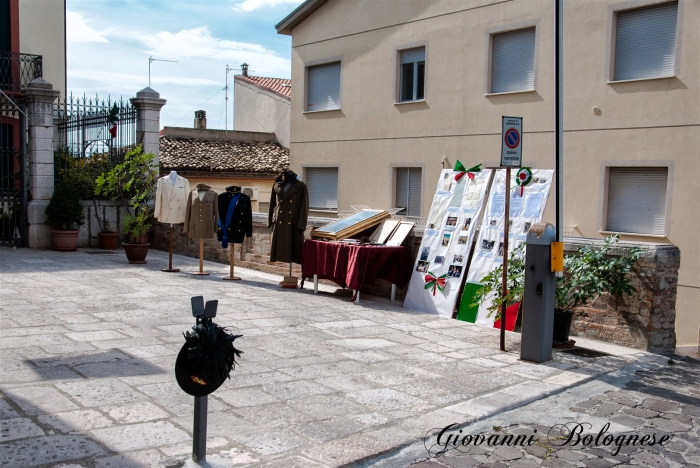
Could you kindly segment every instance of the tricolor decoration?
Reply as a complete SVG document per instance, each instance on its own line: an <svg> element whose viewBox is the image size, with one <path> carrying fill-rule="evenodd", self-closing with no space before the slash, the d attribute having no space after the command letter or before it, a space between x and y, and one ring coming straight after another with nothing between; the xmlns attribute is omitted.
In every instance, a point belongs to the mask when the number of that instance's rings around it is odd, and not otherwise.
<svg viewBox="0 0 700 468"><path fill-rule="evenodd" d="M436 291L438 288L441 292L444 289L447 283L447 274L444 274L438 277L433 272L429 272L424 278L425 284L425 289L428 289L432 288L432 295L434 296L436 295Z"/></svg>
<svg viewBox="0 0 700 468"><path fill-rule="evenodd" d="M117 123L119 119L118 117L119 113L119 109L115 103L111 110L106 119L110 125L109 129L110 135L112 139L116 138L117 134Z"/></svg>
<svg viewBox="0 0 700 468"><path fill-rule="evenodd" d="M523 167L517 172L516 177L516 182L519 187L520 185L520 196L522 199L524 192L525 185L529 185L532 181L533 174L531 169L527 167Z"/></svg>
<svg viewBox="0 0 700 468"><path fill-rule="evenodd" d="M454 179L458 182L466 175L473 180L476 172L481 172L481 163L468 169L465 169L464 165L457 159L455 166L453 170L456 174Z"/></svg>

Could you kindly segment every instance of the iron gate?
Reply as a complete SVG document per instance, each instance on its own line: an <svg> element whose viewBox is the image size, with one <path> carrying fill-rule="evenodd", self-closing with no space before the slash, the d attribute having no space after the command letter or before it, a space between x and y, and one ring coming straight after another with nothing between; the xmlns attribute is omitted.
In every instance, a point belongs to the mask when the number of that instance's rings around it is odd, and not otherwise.
<svg viewBox="0 0 700 468"><path fill-rule="evenodd" d="M27 221L26 216L27 194L26 125L24 117L18 108L4 96L0 94L0 245L9 245L23 247L27 245Z"/></svg>

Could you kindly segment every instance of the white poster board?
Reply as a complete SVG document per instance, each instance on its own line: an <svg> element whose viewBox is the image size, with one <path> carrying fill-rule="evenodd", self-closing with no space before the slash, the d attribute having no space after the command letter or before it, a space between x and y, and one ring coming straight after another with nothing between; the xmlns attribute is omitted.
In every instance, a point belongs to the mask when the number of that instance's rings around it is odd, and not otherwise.
<svg viewBox="0 0 700 468"><path fill-rule="evenodd" d="M473 174L473 178L465 176L456 182L453 169L444 169L440 176L423 237L414 267L403 306L409 309L451 317L458 297L461 292L460 288L473 242L476 226L484 204L484 199L491 171L486 169ZM425 276L431 272L437 277L447 274L445 287L441 290L436 289L433 296L433 288L426 289Z"/></svg>
<svg viewBox="0 0 700 468"><path fill-rule="evenodd" d="M505 170L499 169L495 175L472 260L467 277L467 283L474 284L479 284L482 278L503 263L503 246L505 215ZM521 188L515 183L516 170L511 170L511 189L510 212L509 241L509 252L513 252L526 238L531 225L541 221L549 194L554 174L554 170L543 170L533 169L532 183L526 186L522 197L520 196ZM494 322L494 315L487 317L491 301L487 298L479 307L475 323L492 327ZM462 300L471 302L472 298L463 298Z"/></svg>

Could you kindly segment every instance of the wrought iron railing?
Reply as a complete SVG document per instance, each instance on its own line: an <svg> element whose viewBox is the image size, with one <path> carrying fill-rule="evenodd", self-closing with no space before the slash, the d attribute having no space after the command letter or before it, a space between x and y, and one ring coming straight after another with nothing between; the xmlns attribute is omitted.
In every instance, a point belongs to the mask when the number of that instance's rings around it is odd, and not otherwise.
<svg viewBox="0 0 700 468"><path fill-rule="evenodd" d="M118 163L122 161L125 153L136 146L136 133L137 111L128 100L119 99L79 98L71 96L54 104L54 144L56 179L59 180L67 168L100 162Z"/></svg>
<svg viewBox="0 0 700 468"><path fill-rule="evenodd" d="M37 55L9 52L0 52L0 89L7 94L12 93L18 93L29 84L32 80L42 77L42 56Z"/></svg>

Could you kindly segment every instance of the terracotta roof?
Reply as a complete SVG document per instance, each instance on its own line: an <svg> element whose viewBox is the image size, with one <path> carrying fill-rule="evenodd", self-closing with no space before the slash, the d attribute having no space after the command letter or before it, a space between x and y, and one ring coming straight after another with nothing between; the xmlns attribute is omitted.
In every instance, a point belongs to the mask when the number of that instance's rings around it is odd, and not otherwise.
<svg viewBox="0 0 700 468"><path fill-rule="evenodd" d="M160 137L160 167L162 171L172 170L183 171L242 173L277 174L289 167L289 152L276 142L235 141L229 140L208 140L188 138L175 138L165 135Z"/></svg>
<svg viewBox="0 0 700 468"><path fill-rule="evenodd" d="M287 79L274 78L250 76L235 75L235 79L251 84L259 88L267 90L291 100L291 80Z"/></svg>

